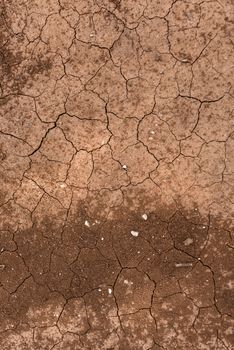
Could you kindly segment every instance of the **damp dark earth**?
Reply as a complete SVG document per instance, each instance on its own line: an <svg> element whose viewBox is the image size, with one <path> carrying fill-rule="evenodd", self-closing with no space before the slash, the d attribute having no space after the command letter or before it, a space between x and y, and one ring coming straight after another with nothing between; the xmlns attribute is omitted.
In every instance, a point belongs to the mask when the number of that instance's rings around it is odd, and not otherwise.
<svg viewBox="0 0 234 350"><path fill-rule="evenodd" d="M229 0L0 0L0 350L231 350L234 346L234 245L232 240L234 225L234 36L234 2Z"/></svg>

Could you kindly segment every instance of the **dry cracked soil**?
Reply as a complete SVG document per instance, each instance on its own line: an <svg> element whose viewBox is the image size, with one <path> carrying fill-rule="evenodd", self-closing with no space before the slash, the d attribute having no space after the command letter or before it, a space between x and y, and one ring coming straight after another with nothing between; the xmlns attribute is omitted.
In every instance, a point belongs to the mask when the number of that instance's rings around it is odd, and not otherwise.
<svg viewBox="0 0 234 350"><path fill-rule="evenodd" d="M234 306L234 263L232 238L234 226L234 22L234 0L0 0L0 350L231 350L234 346L233 320Z"/></svg>

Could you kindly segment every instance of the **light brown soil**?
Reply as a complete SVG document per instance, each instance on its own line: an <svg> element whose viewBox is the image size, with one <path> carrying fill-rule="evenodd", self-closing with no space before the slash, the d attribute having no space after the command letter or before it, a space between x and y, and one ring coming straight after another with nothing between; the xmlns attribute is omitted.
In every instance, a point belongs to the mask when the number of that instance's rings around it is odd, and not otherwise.
<svg viewBox="0 0 234 350"><path fill-rule="evenodd" d="M234 347L233 324L234 301L233 250L232 238L234 223L234 136L233 97L234 66L233 61L234 5L232 0L19 0L0 0L0 281L0 350L230 350Z"/></svg>

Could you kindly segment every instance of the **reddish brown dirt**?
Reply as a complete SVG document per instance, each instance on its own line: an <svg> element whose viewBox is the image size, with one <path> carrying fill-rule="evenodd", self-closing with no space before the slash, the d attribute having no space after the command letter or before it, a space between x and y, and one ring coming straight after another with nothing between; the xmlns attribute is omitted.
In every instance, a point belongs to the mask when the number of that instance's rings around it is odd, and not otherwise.
<svg viewBox="0 0 234 350"><path fill-rule="evenodd" d="M233 59L234 7L232 0L208 1L190 0L0 0L0 278L0 350L230 350L234 347L233 328L234 296L233 256L234 198L234 146L233 89L234 73Z"/></svg>

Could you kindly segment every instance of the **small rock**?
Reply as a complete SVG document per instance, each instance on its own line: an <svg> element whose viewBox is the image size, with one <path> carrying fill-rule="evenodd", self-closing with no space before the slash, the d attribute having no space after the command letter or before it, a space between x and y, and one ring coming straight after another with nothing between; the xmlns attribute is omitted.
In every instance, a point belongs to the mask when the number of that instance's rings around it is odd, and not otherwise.
<svg viewBox="0 0 234 350"><path fill-rule="evenodd" d="M191 263L175 263L175 267L189 267L194 265Z"/></svg>
<svg viewBox="0 0 234 350"><path fill-rule="evenodd" d="M90 227L90 223L86 220L85 221L85 226Z"/></svg>
<svg viewBox="0 0 234 350"><path fill-rule="evenodd" d="M112 289L110 288L108 288L108 294L112 294Z"/></svg>
<svg viewBox="0 0 234 350"><path fill-rule="evenodd" d="M193 239L192 238L188 238L182 242L185 244L183 245L187 246L192 244L193 243Z"/></svg>
<svg viewBox="0 0 234 350"><path fill-rule="evenodd" d="M132 236L137 237L138 237L139 233L140 232L132 230L131 233Z"/></svg>
<svg viewBox="0 0 234 350"><path fill-rule="evenodd" d="M127 165L123 165L122 168L125 170L127 170Z"/></svg>
<svg viewBox="0 0 234 350"><path fill-rule="evenodd" d="M149 219L148 218L147 214L146 213L142 215L142 218L145 220Z"/></svg>

